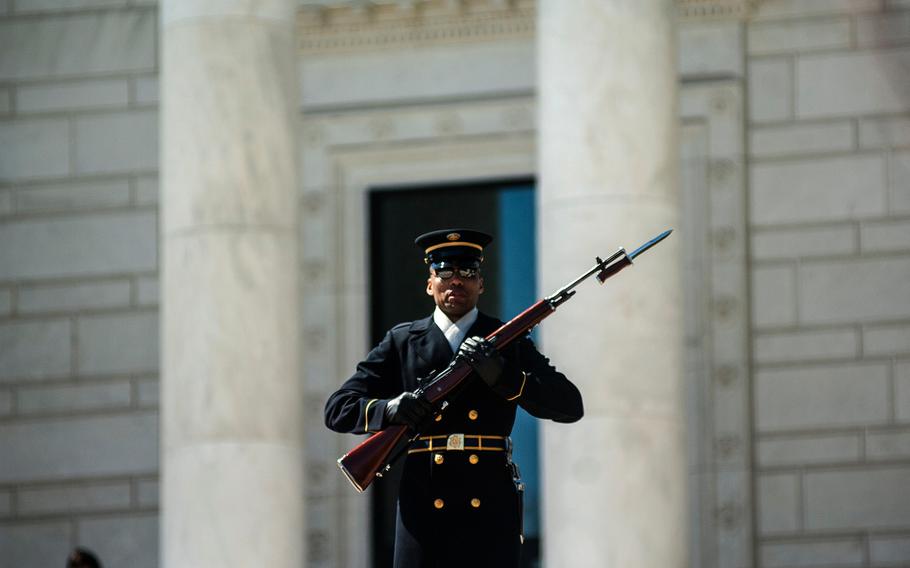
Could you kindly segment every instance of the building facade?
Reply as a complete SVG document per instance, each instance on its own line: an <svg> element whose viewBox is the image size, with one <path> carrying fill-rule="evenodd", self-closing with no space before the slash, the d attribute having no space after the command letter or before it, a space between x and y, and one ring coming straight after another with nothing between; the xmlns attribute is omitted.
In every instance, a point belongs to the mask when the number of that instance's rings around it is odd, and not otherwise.
<svg viewBox="0 0 910 568"><path fill-rule="evenodd" d="M897 566L910 563L910 286L910 9L906 0L681 0L676 3L676 97L679 159L677 253L682 263L682 381L687 417L688 563L692 567ZM77 543L96 550L108 566L159 566L159 427L160 193L159 189L160 17L157 2L140 0L7 0L0 5L0 555L20 566L57 565ZM307 566L365 566L372 562L370 500L351 489L333 463L354 441L322 428L322 404L370 346L369 199L373 190L538 179L541 147L558 149L558 141L543 140L538 58L546 11L530 0L418 0L399 2L303 2L297 11L299 121L297 129L301 359L306 460L303 480ZM545 323L540 341L590 395L598 378L565 359ZM597 247L631 246L665 227L641 226L641 232ZM559 517L558 503L543 500L542 523ZM538 262L554 236L538 226ZM543 529L543 548L556 546L552 529ZM551 277L566 281L586 267Z"/></svg>

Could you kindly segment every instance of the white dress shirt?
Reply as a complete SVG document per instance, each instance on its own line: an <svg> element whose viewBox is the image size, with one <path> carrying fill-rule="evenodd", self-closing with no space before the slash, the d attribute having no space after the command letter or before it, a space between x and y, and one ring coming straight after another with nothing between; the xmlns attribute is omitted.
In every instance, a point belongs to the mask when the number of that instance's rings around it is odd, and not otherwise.
<svg viewBox="0 0 910 568"><path fill-rule="evenodd" d="M451 346L453 354L457 352L467 333L471 326L476 322L478 315L478 309L475 307L456 322L453 323L442 311L437 305L434 311L433 318L436 325L443 333Z"/></svg>

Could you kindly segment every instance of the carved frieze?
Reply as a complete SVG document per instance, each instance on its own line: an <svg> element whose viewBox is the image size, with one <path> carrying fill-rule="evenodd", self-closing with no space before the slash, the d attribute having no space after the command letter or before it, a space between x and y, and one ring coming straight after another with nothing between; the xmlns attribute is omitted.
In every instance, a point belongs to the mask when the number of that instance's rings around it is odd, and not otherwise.
<svg viewBox="0 0 910 568"><path fill-rule="evenodd" d="M515 38L530 38L535 34L536 0L312 0L303 4L298 14L298 34L301 52L308 53L371 50L443 43L458 43ZM746 19L760 0L676 0L680 19L684 21L714 19Z"/></svg>
<svg viewBox="0 0 910 568"><path fill-rule="evenodd" d="M303 6L298 15L298 34L301 51L305 53L369 50L444 43L460 43L500 39L533 37L535 27L536 3L532 0L412 0L400 2L350 2Z"/></svg>
<svg viewBox="0 0 910 568"><path fill-rule="evenodd" d="M694 20L717 19L747 19L760 0L676 0L680 19L685 21Z"/></svg>

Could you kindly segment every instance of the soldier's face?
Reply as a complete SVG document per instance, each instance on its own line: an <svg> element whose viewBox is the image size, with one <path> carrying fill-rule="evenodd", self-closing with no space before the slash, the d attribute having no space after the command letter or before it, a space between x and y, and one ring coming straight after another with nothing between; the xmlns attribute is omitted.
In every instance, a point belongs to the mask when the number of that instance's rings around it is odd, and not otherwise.
<svg viewBox="0 0 910 568"><path fill-rule="evenodd" d="M435 303L451 321L456 321L476 306L479 299L479 295L483 293L483 279L479 273L472 277L463 277L456 269L450 278L444 280L432 268L427 283L426 293L434 298Z"/></svg>

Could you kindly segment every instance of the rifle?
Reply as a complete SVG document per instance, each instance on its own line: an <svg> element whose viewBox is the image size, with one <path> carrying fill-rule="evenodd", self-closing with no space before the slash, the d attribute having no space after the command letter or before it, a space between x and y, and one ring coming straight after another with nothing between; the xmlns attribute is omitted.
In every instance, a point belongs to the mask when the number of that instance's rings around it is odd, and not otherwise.
<svg viewBox="0 0 910 568"><path fill-rule="evenodd" d="M597 279L601 284L627 266L631 265L633 259L667 237L673 231L668 229L628 254L623 247L605 260L597 256L595 266L572 282L555 293L540 300L490 334L485 338L497 351L501 351L513 341L527 333L575 294L574 287L596 273ZM401 455L401 451L390 459L390 454L410 429L404 425L392 425L374 434L337 460L338 466L358 492L363 492L375 477L380 477L391 468L391 464ZM426 385L415 392L440 409L445 407L444 399L459 387L473 372L473 368L461 358L457 357L446 368L435 375ZM415 433L410 440L416 439L419 433Z"/></svg>

